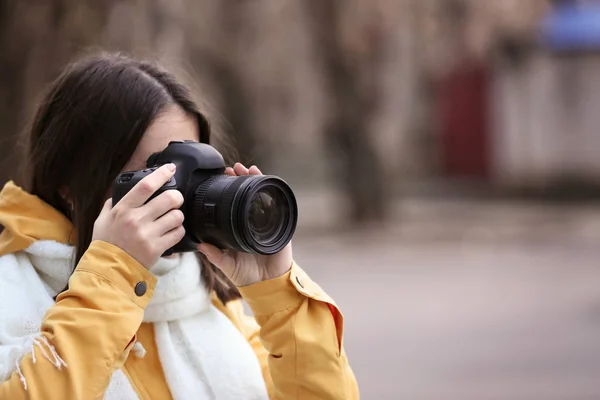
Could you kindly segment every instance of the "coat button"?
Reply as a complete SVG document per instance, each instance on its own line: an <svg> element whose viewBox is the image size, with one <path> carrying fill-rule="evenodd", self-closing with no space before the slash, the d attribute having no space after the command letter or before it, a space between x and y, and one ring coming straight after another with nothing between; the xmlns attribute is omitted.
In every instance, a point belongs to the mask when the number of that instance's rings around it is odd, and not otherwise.
<svg viewBox="0 0 600 400"><path fill-rule="evenodd" d="M140 297L144 295L146 293L147 287L146 283L144 282L138 282L135 287L135 294Z"/></svg>
<svg viewBox="0 0 600 400"><path fill-rule="evenodd" d="M296 276L296 280L300 287L304 288L304 286L302 280L300 276Z"/></svg>

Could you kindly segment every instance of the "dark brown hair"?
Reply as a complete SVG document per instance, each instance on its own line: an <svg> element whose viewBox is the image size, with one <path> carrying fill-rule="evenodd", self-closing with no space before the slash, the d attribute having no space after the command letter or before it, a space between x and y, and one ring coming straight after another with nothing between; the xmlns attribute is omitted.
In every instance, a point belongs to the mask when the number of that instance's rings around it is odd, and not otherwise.
<svg viewBox="0 0 600 400"><path fill-rule="evenodd" d="M30 192L43 200L68 217L73 223L76 248L75 266L90 245L95 220L99 214L114 179L126 165L151 122L168 106L177 105L197 120L201 142L210 143L211 126L192 98L190 91L176 80L174 76L151 62L134 60L120 54L102 54L83 58L68 66L51 86L36 114L29 133L26 158L27 165L25 169ZM241 297L236 288L221 272L204 258L200 257L203 267L203 279L209 290L214 290L222 302ZM70 204L60 195L63 190L67 191Z"/></svg>

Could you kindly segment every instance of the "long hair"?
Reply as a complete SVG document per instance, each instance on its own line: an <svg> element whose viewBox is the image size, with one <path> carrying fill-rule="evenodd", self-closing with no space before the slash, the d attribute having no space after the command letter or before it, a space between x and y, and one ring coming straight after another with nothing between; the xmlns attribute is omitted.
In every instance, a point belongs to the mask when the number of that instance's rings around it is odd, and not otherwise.
<svg viewBox="0 0 600 400"><path fill-rule="evenodd" d="M168 106L176 105L197 120L200 142L211 143L211 125L194 101L189 90L176 80L174 76L152 62L138 61L119 54L102 54L81 59L69 65L52 84L38 109L28 134L25 175L29 191L68 217L73 223L76 249L75 266L90 245L94 223L101 210L114 179L126 165L152 121ZM204 281L209 290L214 290L223 303L240 297L238 290L219 269L209 263L205 257L199 255ZM64 191L68 193L69 203L63 197Z"/></svg>

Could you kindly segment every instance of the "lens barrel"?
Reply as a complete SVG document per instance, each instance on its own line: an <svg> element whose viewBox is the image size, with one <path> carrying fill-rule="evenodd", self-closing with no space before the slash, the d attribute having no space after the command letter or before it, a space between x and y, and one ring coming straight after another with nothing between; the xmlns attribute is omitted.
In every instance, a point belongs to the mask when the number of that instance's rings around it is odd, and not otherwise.
<svg viewBox="0 0 600 400"><path fill-rule="evenodd" d="M281 251L291 240L296 228L298 216L297 202L291 188L280 177L265 175L250 175L235 177L227 175L214 175L200 184L192 191L191 208L191 217L187 222L186 231L197 242L207 242L222 248L226 248L249 253L268 255Z"/></svg>

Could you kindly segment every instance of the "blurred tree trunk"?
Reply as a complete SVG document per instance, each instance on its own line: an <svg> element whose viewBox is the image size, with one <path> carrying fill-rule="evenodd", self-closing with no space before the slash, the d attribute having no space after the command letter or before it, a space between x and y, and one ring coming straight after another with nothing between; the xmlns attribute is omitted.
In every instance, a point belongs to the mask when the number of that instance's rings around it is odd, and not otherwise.
<svg viewBox="0 0 600 400"><path fill-rule="evenodd" d="M343 9L349 4L333 0L307 0L308 19L314 24L311 30L317 58L331 99L331 112L327 119L325 126L324 144L334 164L333 179L340 182L343 191L350 203L350 214L351 222L356 225L368 223L383 223L388 215L390 199L387 192L383 168L370 134L369 129L378 104L379 92L377 82L377 67L380 60L383 35L375 20L369 21L365 24L353 24L344 26Z"/></svg>
<svg viewBox="0 0 600 400"><path fill-rule="evenodd" d="M16 161L14 146L19 128L19 120L20 110L23 104L22 93L23 82L25 73L24 65L29 41L28 35L20 35L20 29L14 23L14 11L17 7L17 1L0 1L0 8L0 129L0 185L4 184L14 172L9 166L13 165Z"/></svg>
<svg viewBox="0 0 600 400"><path fill-rule="evenodd" d="M0 186L9 179L18 179L19 167L21 159L21 146L16 146L23 139L21 134L33 112L40 94L48 83L52 80L64 65L76 52L97 41L104 26L113 1L73 0L50 0L43 2L26 2L6 0L0 3Z"/></svg>
<svg viewBox="0 0 600 400"><path fill-rule="evenodd" d="M224 130L226 135L231 135L237 159L248 167L252 164L262 165L257 144L257 134L254 129L253 114L251 110L251 101L244 87L243 79L240 75L240 67L220 58L202 57L211 77L219 88L220 105L219 109L224 121L220 129Z"/></svg>
<svg viewBox="0 0 600 400"><path fill-rule="evenodd" d="M191 53L190 60L194 69L203 71L204 79L209 79L218 99L218 114L223 118L213 117L219 127L231 140L220 138L228 145L233 145L236 159L248 166L253 164L264 165L266 152L265 143L259 143L260 136L257 131L256 114L253 105L251 82L253 78L247 70L248 55L250 50L245 42L249 33L252 28L249 20L252 16L247 13L247 7L253 7L252 3L246 4L237 0L220 0L211 11L216 21L217 33L212 32L210 37L191 44L194 49ZM192 24L192 38L195 35Z"/></svg>

